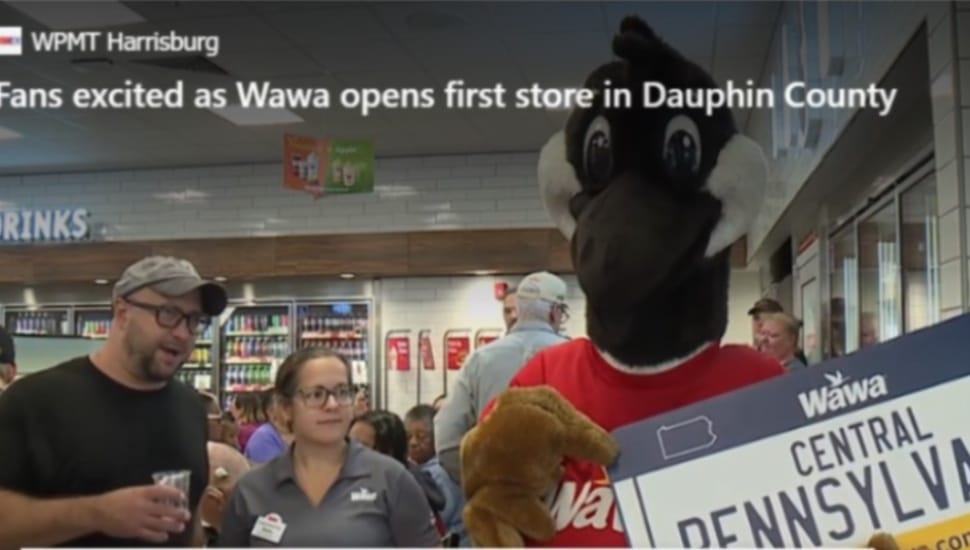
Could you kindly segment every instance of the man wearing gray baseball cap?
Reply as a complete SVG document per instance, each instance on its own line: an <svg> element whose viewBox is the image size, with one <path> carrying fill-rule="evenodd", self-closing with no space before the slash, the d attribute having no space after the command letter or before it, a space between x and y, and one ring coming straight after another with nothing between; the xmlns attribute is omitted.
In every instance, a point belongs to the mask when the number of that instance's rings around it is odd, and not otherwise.
<svg viewBox="0 0 970 550"><path fill-rule="evenodd" d="M76 358L27 377L5 391L0 399L0 526L0 547L77 546L190 546L201 540L198 506L208 481L207 414L193 389L172 378L194 350L197 337L228 305L225 289L202 278L191 263L182 259L156 256L140 260L125 270L113 289L113 320L106 343L91 355ZM171 479L189 474L188 489L156 483L155 479Z"/></svg>

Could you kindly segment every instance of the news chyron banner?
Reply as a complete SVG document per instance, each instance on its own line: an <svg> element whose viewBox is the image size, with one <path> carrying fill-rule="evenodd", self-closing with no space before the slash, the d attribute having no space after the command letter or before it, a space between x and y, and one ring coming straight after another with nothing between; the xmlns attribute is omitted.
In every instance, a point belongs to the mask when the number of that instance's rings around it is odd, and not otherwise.
<svg viewBox="0 0 970 550"><path fill-rule="evenodd" d="M884 531L896 537L903 549L947 550L970 547L970 315L966 315L849 355L614 431L622 453L609 472L626 532L632 547L864 547L871 534Z"/></svg>

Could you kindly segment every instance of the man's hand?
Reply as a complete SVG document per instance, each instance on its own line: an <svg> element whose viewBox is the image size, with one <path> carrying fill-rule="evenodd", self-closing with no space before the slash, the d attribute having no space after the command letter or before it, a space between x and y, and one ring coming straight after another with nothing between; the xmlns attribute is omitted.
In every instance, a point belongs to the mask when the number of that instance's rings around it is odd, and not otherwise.
<svg viewBox="0 0 970 550"><path fill-rule="evenodd" d="M512 388L499 397L495 410L466 436L461 445L461 465L462 485L468 500L463 515L466 527L476 545L487 547L523 547L525 538L546 542L555 535L555 523L541 499L561 481L564 459L587 460L606 466L614 461L619 451L611 436L549 387Z"/></svg>
<svg viewBox="0 0 970 550"><path fill-rule="evenodd" d="M155 543L162 543L168 541L170 535L180 533L186 529L191 518L190 514L185 506L179 506L175 503L184 503L186 496L176 488L159 485L149 485L122 489L95 497L94 503L95 523L97 530L113 537L139 539Z"/></svg>

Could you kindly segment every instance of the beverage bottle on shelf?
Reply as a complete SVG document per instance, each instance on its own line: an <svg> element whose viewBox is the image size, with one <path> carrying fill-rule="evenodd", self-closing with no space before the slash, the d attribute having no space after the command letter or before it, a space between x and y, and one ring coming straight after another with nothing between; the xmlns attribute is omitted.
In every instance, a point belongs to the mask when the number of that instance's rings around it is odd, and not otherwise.
<svg viewBox="0 0 970 550"><path fill-rule="evenodd" d="M281 325L284 329L289 327L289 319L288 314L285 314L281 315Z"/></svg>

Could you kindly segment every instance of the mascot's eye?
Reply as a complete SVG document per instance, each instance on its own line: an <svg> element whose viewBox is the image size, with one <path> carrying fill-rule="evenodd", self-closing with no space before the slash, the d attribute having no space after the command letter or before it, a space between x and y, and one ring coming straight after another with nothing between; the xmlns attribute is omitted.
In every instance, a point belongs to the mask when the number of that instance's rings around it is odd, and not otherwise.
<svg viewBox="0 0 970 550"><path fill-rule="evenodd" d="M664 165L669 176L676 178L684 178L694 176L698 173L701 160L701 145L699 133L696 125L692 119L684 115L678 115L669 121L666 128L664 140Z"/></svg>
<svg viewBox="0 0 970 550"><path fill-rule="evenodd" d="M610 126L606 118L598 115L588 127L584 140L583 159L583 167L589 183L597 187L603 187L609 182L613 168L613 156L611 147Z"/></svg>

